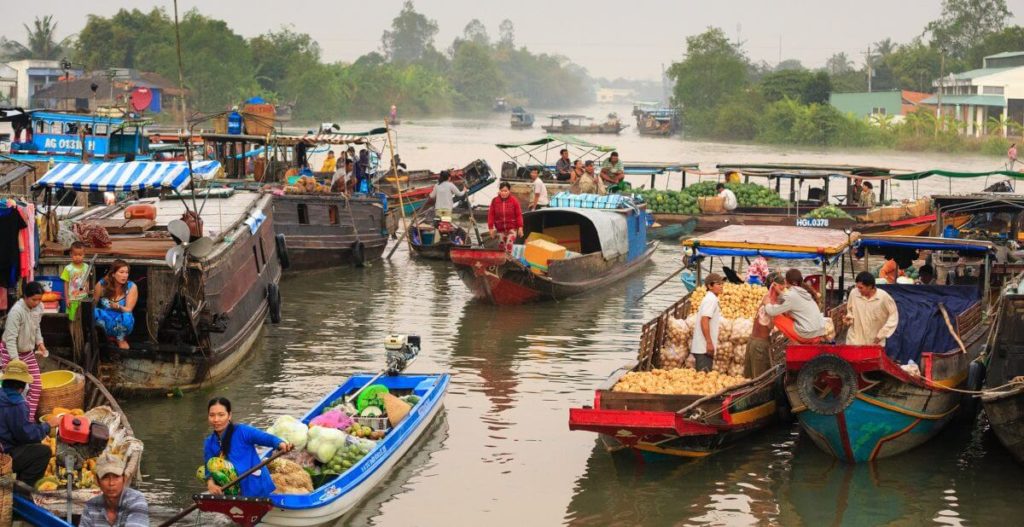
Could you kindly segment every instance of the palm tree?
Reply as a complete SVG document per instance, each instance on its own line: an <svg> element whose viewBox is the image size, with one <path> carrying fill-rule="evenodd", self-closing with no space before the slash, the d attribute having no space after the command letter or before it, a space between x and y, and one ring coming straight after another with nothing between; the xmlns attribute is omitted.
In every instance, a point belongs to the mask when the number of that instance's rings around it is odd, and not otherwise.
<svg viewBox="0 0 1024 527"><path fill-rule="evenodd" d="M59 42L54 41L57 23L53 21L52 15L47 15L41 19L37 17L34 22L33 28L23 25L27 34L27 38L24 44L16 41L4 39L0 42L0 54L8 60L36 59L45 60L56 60L64 57L71 43L73 36L69 36Z"/></svg>

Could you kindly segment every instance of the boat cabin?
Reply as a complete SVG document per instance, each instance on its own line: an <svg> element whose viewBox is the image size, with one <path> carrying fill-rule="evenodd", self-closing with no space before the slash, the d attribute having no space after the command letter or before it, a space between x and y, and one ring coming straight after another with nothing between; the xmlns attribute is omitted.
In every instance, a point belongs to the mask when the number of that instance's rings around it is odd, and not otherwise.
<svg viewBox="0 0 1024 527"><path fill-rule="evenodd" d="M44 111L32 111L16 114L7 111L2 119L10 121L14 132L10 150L11 157L23 161L34 161L79 162L83 161L142 160L148 158L148 142L143 130L148 121L95 115Z"/></svg>

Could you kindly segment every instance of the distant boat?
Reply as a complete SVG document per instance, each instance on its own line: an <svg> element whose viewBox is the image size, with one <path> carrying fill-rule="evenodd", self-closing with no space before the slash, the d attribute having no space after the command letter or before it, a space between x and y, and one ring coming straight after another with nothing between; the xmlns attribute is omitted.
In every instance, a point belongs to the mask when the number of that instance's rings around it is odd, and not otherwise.
<svg viewBox="0 0 1024 527"><path fill-rule="evenodd" d="M526 112L522 107L518 106L512 109L510 120L511 126L514 129L521 129L532 128L535 120L534 114Z"/></svg>
<svg viewBox="0 0 1024 527"><path fill-rule="evenodd" d="M121 161L127 158L138 161L149 160L148 144L143 127L150 122L146 120L52 111L33 111L16 108L0 109L0 122L9 122L15 131L10 147L9 158L24 162L63 162L84 163L110 161Z"/></svg>
<svg viewBox="0 0 1024 527"><path fill-rule="evenodd" d="M636 124L640 135L663 136L669 136L679 132L681 128L681 117L678 109L660 107L655 103L645 103L641 102L634 104L633 114L636 119Z"/></svg>
<svg viewBox="0 0 1024 527"><path fill-rule="evenodd" d="M493 107L493 111L498 112L503 112L508 110L508 101L504 98L500 97L495 99Z"/></svg>
<svg viewBox="0 0 1024 527"><path fill-rule="evenodd" d="M607 120L602 123L594 123L584 124L583 120L588 120L592 121L593 119L587 116L574 114L560 114L548 116L551 120L550 124L542 127L547 133L566 134L618 134L628 126L623 125L615 113L610 113Z"/></svg>

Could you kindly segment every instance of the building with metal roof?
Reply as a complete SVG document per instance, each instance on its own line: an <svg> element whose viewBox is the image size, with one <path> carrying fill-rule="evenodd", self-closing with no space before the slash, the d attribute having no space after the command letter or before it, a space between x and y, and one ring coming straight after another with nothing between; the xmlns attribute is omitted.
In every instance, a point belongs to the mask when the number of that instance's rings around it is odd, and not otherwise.
<svg viewBox="0 0 1024 527"><path fill-rule="evenodd" d="M931 94L902 90L894 90L892 91L842 93L832 93L829 100L830 104L842 113L851 114L860 118L868 118L874 116L885 115L894 116L894 121L898 122L908 113L916 111Z"/></svg>
<svg viewBox="0 0 1024 527"><path fill-rule="evenodd" d="M964 130L967 135L979 136L988 133L998 133L1005 136L1008 132L1007 122L1024 123L1024 50L990 55L984 58L982 68L951 74L933 81L937 94L921 102L930 105L934 105L942 115L952 115L966 124ZM992 130L990 124L993 119L1004 123L996 130Z"/></svg>

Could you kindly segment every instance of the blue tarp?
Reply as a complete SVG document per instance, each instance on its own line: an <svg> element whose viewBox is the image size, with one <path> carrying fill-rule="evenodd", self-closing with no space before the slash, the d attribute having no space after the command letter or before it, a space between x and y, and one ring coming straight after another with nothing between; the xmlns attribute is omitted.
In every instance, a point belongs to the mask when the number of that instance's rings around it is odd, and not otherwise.
<svg viewBox="0 0 1024 527"><path fill-rule="evenodd" d="M800 260L819 260L821 255L817 253L791 252L784 252L767 250L751 249L718 248L716 247L697 247L696 249L698 254L709 256L731 256L750 257L763 256L766 258Z"/></svg>
<svg viewBox="0 0 1024 527"><path fill-rule="evenodd" d="M983 253L988 251L991 247L981 246L975 244L963 243L963 244L952 242L948 243L942 242L930 242L925 239L918 238L913 240L873 239L862 239L857 242L857 247L880 248L892 247L905 248L911 248L921 250L943 250L963 252L972 252Z"/></svg>
<svg viewBox="0 0 1024 527"><path fill-rule="evenodd" d="M889 357L901 364L906 364L911 360L920 365L920 357L922 352L944 353L958 348L956 341L950 333L938 308L939 303L944 304L951 320L955 325L955 317L980 300L979 288L975 286L940 286L879 284L878 287L892 296L896 303L899 314L899 321L896 332L886 341L886 351Z"/></svg>

